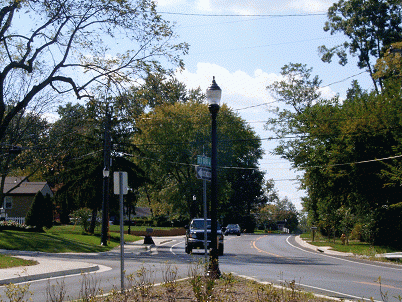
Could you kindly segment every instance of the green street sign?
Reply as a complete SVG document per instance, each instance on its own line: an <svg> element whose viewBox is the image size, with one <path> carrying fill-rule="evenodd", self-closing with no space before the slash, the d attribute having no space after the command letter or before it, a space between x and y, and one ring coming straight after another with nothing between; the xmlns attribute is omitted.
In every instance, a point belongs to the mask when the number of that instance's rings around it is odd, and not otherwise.
<svg viewBox="0 0 402 302"><path fill-rule="evenodd" d="M205 167L211 167L211 158L206 156L200 155L198 155L197 158L197 165Z"/></svg>

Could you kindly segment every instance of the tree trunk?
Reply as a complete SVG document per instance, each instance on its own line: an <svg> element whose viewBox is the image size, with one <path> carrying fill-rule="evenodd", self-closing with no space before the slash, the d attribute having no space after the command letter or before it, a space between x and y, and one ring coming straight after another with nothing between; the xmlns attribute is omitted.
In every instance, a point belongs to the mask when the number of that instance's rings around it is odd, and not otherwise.
<svg viewBox="0 0 402 302"><path fill-rule="evenodd" d="M93 209L92 211L91 220L90 226L88 231L89 231L90 234L94 234L95 227L96 225L97 213L97 209Z"/></svg>

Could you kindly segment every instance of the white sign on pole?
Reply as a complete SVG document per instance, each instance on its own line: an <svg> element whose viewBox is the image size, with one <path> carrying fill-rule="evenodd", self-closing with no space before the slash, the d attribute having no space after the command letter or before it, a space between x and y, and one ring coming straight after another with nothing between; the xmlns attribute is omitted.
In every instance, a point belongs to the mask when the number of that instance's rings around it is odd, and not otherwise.
<svg viewBox="0 0 402 302"><path fill-rule="evenodd" d="M123 188L122 192L125 196L128 192L128 179L127 172L114 172L114 193L115 194L117 195L120 194L120 179L119 174L122 173L123 179Z"/></svg>
<svg viewBox="0 0 402 302"><path fill-rule="evenodd" d="M211 169L207 167L197 166L196 167L196 177L199 179L211 181L212 173L211 174Z"/></svg>

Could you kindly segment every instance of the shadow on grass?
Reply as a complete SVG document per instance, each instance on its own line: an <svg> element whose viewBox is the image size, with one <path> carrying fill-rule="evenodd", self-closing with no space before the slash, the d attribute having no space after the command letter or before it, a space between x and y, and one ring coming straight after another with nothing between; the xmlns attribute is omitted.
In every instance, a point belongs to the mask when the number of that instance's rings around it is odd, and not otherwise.
<svg viewBox="0 0 402 302"><path fill-rule="evenodd" d="M22 231L2 231L0 238L0 249L15 250L36 251L53 253L68 252L79 252L86 253L107 251L113 248L116 245L100 246L100 239L98 236L90 235L71 235L75 238L63 238L62 236L54 235L47 233L21 232ZM80 238L84 240L76 240ZM67 233L65 237L68 237Z"/></svg>

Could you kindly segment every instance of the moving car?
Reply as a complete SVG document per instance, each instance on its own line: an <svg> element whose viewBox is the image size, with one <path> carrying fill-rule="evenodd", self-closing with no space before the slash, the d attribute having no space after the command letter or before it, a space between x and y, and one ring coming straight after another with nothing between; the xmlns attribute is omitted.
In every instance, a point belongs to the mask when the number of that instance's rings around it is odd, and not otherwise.
<svg viewBox="0 0 402 302"><path fill-rule="evenodd" d="M191 222L187 229L186 233L185 246L185 252L190 254L194 248L200 249L200 248L204 249L204 218L194 218ZM223 255L224 248L223 235L219 223L217 223L218 250L219 255ZM211 219L207 219L207 248L210 248L211 240Z"/></svg>
<svg viewBox="0 0 402 302"><path fill-rule="evenodd" d="M240 236L241 234L241 229L239 225L237 224L228 224L227 226L224 234L227 235L232 234L236 234L234 235Z"/></svg>

